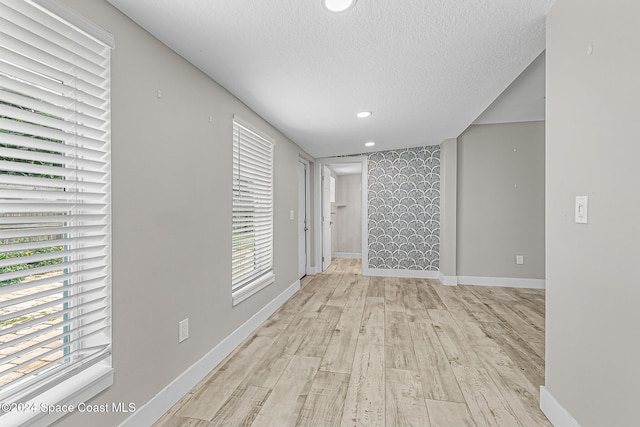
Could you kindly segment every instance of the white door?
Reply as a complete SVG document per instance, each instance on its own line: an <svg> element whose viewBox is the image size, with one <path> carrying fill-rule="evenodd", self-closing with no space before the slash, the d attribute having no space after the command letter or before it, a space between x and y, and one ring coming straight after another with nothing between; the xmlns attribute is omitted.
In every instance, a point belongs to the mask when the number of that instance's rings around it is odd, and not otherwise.
<svg viewBox="0 0 640 427"><path fill-rule="evenodd" d="M323 166L322 171L322 220L323 242L323 258L322 269L323 271L327 269L331 263L332 257L331 226L332 226L331 205L331 188L330 184L331 178L329 167Z"/></svg>
<svg viewBox="0 0 640 427"><path fill-rule="evenodd" d="M299 161L298 166L298 248L298 275L301 279L306 274L307 260L307 235L308 231L307 222L306 202L307 198L307 165Z"/></svg>

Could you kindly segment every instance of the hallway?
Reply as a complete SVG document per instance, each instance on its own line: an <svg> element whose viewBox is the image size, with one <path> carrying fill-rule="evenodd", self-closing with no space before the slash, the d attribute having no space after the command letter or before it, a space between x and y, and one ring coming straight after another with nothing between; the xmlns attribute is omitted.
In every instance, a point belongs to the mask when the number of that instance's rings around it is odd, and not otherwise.
<svg viewBox="0 0 640 427"><path fill-rule="evenodd" d="M434 280L362 277L359 260L335 259L327 272L302 279L302 288L237 349L157 422L155 426L317 426L332 425L355 426L550 426L539 408L539 386L544 382L544 290L465 286L447 287Z"/></svg>

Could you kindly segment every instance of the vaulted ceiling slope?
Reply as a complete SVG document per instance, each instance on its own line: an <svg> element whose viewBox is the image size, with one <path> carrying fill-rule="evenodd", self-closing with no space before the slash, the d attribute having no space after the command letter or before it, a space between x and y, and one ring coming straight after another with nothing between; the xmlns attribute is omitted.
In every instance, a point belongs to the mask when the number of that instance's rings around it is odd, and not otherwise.
<svg viewBox="0 0 640 427"><path fill-rule="evenodd" d="M160 40L223 86L313 156L323 157L442 143L444 139L458 137L545 48L545 14L556 0L360 0L349 10L339 13L329 13L319 0L107 0ZM370 118L357 119L356 112L373 111ZM363 147L366 141L377 142L374 148Z"/></svg>

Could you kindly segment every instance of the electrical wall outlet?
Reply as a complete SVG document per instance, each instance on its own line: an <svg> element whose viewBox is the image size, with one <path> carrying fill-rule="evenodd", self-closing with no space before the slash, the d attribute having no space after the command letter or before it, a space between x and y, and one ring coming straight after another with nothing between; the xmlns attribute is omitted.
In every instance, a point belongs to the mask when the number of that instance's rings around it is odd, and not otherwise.
<svg viewBox="0 0 640 427"><path fill-rule="evenodd" d="M517 255L516 258L516 263L517 265L521 265L524 264L524 259L522 255Z"/></svg>
<svg viewBox="0 0 640 427"><path fill-rule="evenodd" d="M178 342L180 343L188 339L189 335L189 319L187 318L179 322L179 340Z"/></svg>

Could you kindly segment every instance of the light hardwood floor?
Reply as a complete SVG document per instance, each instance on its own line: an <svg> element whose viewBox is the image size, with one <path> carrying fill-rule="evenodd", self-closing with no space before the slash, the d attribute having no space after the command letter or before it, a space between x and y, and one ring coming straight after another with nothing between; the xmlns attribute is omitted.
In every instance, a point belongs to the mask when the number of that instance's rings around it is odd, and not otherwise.
<svg viewBox="0 0 640 427"><path fill-rule="evenodd" d="M539 409L539 388L544 378L544 290L465 286L447 287L434 280L362 277L359 260L336 259L325 273L304 277L301 289L236 350L155 424L162 427L259 426L402 426L436 427L497 426L552 426Z"/></svg>

